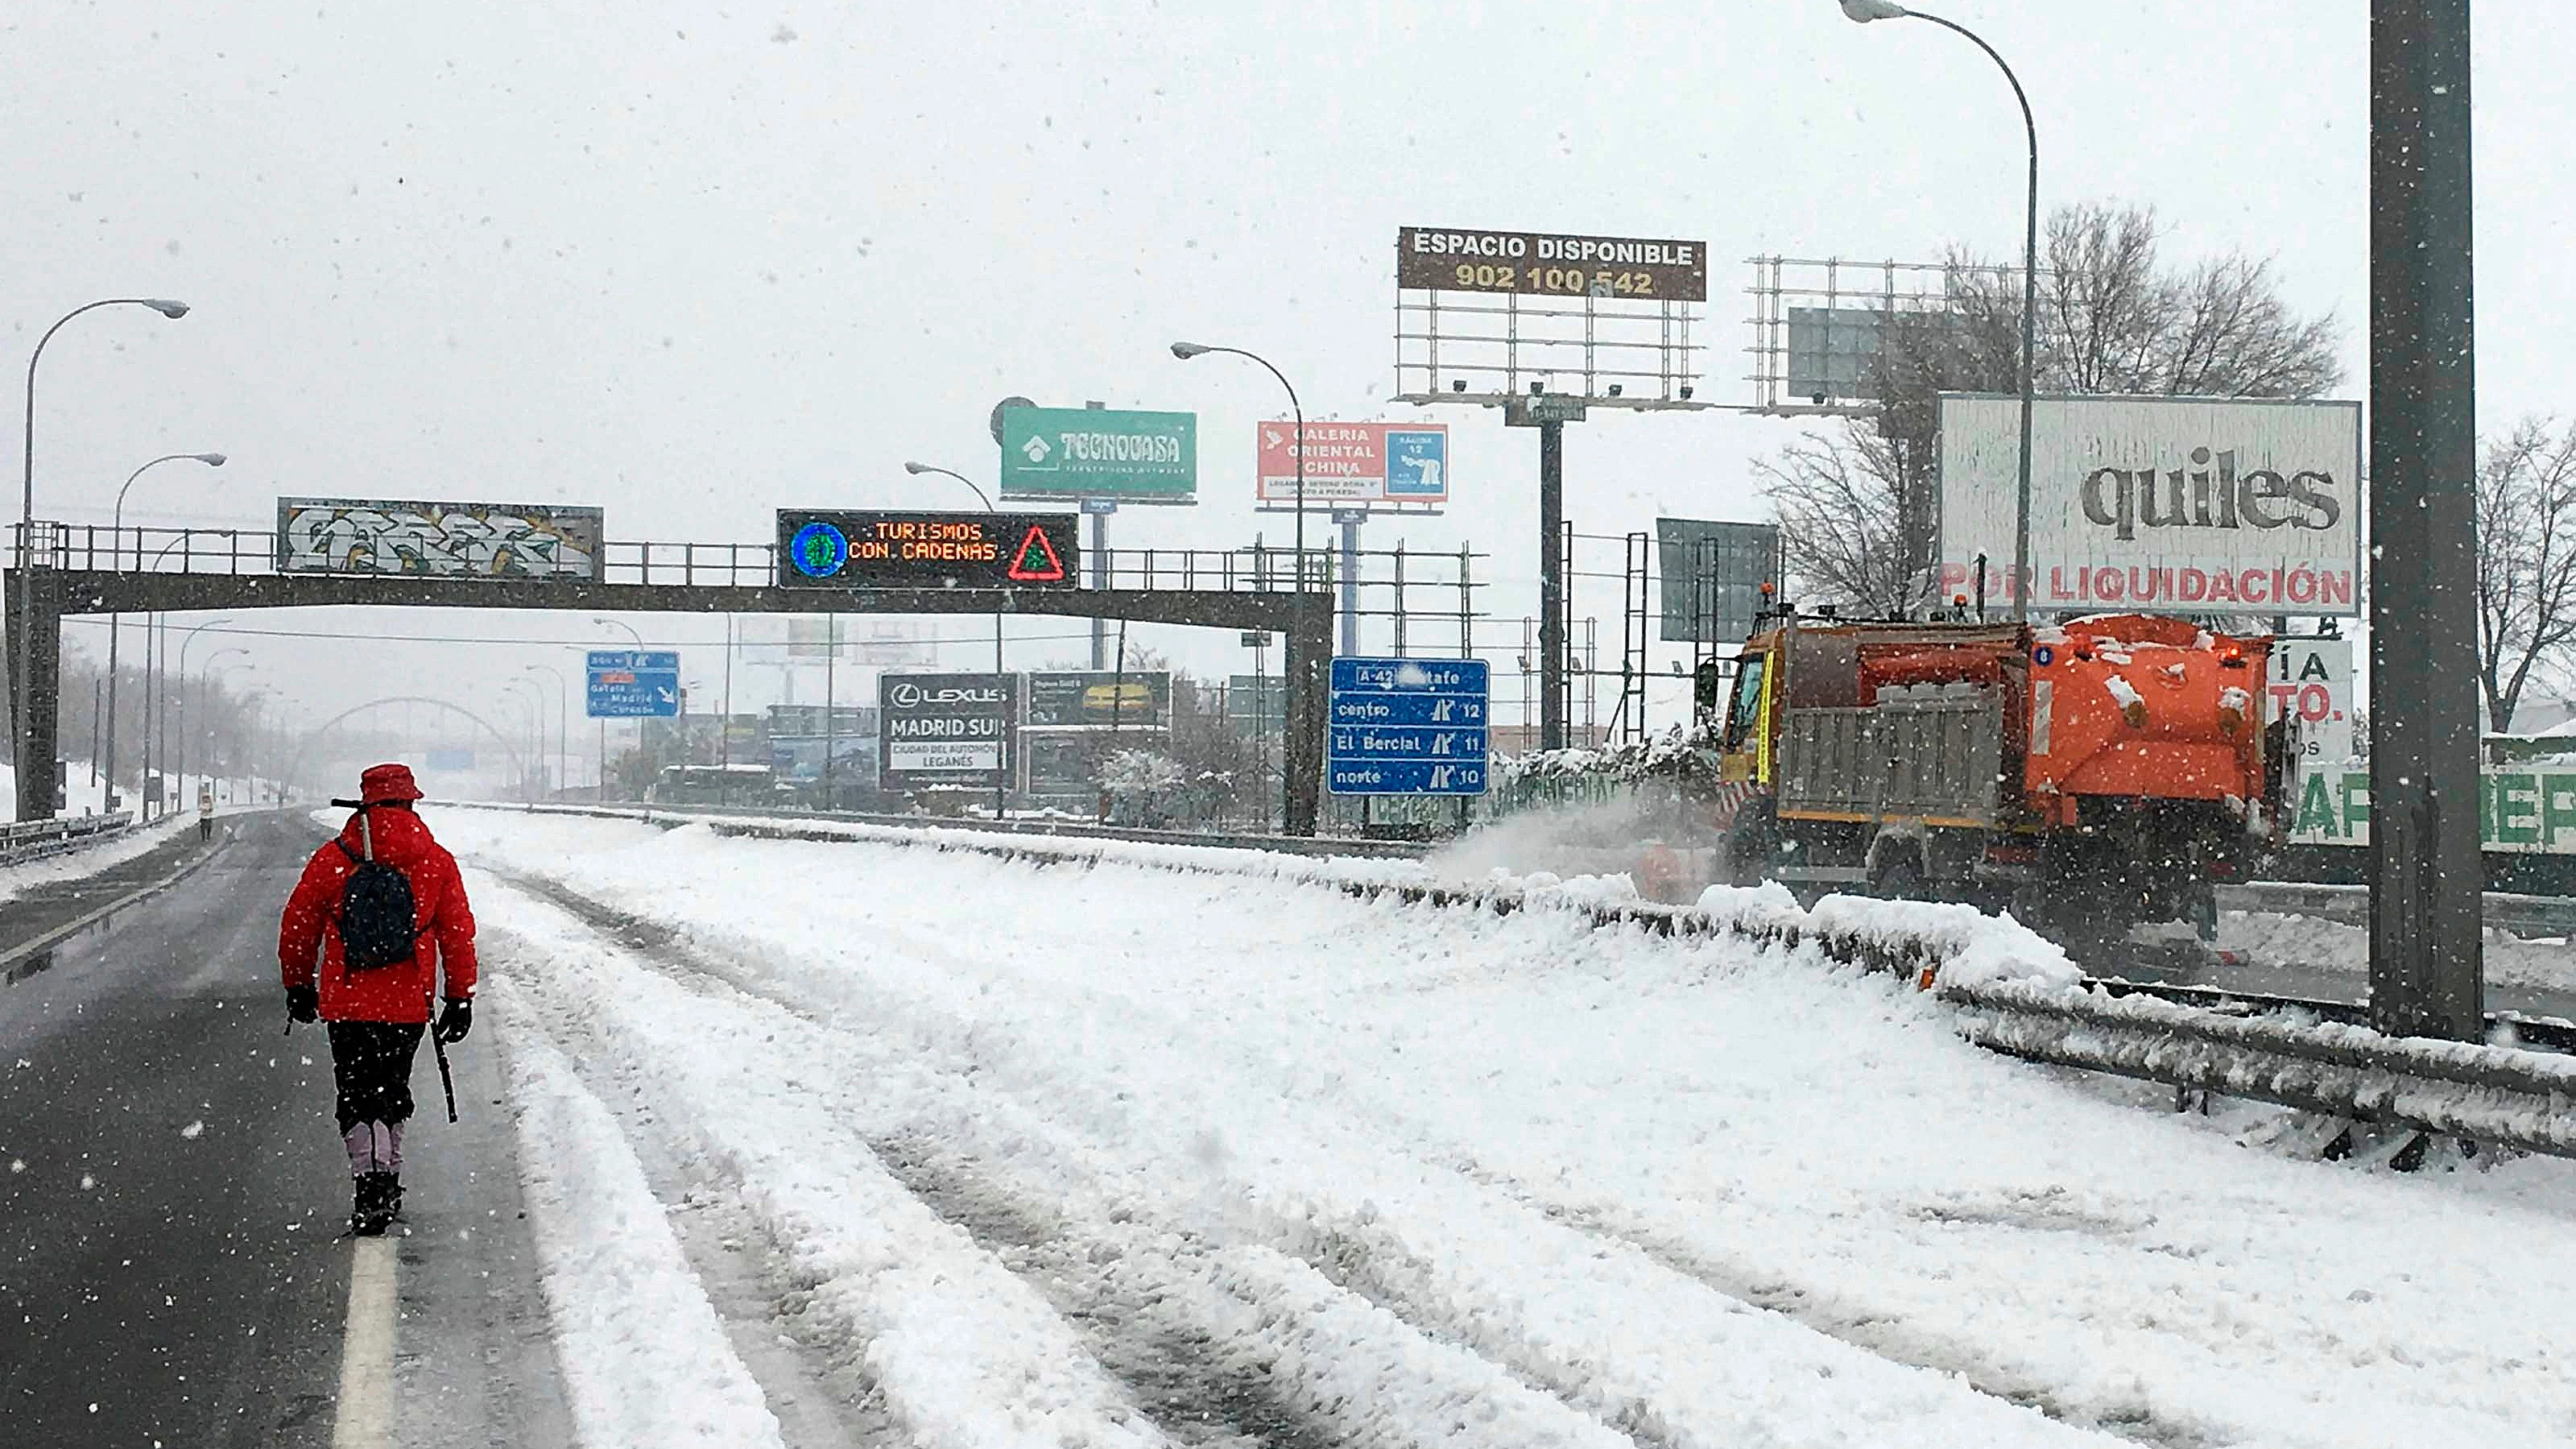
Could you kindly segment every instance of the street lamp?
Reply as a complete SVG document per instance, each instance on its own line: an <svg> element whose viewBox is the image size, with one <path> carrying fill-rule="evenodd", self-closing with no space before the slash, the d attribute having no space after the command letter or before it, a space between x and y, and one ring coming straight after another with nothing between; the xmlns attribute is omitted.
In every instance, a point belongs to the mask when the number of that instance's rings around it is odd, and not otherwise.
<svg viewBox="0 0 2576 1449"><path fill-rule="evenodd" d="M546 711L542 688L523 674L505 681L508 686L524 686L529 692L526 698L534 704L534 732L532 754L538 765L539 784L542 788L546 767L544 761L544 730Z"/></svg>
<svg viewBox="0 0 2576 1449"><path fill-rule="evenodd" d="M598 722L599 781L597 797L601 803L606 803L606 772L605 715ZM637 630L622 621L595 615L591 621L597 627L620 629L627 633L636 651L641 652L642 641ZM641 729L640 723L638 727L639 749Z"/></svg>
<svg viewBox="0 0 2576 1449"><path fill-rule="evenodd" d="M559 788L569 788L568 733L569 684L565 675L554 667L540 663L531 663L525 666L527 672L543 671L554 678L559 688L557 715L557 728Z"/></svg>
<svg viewBox="0 0 2576 1449"><path fill-rule="evenodd" d="M121 634L121 614L111 615L111 643L107 687L107 706L105 723L104 766L110 794L116 789L117 725L118 692L117 675ZM144 472L162 463L183 460L199 461L210 467L223 467L228 458L222 452L167 454L153 459L136 469L119 489L115 500L111 538L111 562L120 557L122 544L121 523L122 509L127 493ZM138 537L136 551L138 570L142 567L141 544Z"/></svg>
<svg viewBox="0 0 2576 1449"><path fill-rule="evenodd" d="M2027 625L2030 582L2030 518L2032 489L2033 409L2035 385L2035 344L2038 154L2035 124L2027 97L2016 75L1995 49L1973 32L1955 22L1884 0L1839 0L1846 17L1860 23L1899 18L1920 19L1957 33L1976 45L2003 71L2023 114L2028 145L2026 225L2020 385L2020 431L2015 510L2015 570L2012 586L2014 622Z"/></svg>
<svg viewBox="0 0 2576 1449"><path fill-rule="evenodd" d="M229 617L201 622L184 632L179 648L177 674L180 697L182 751L185 745L184 724L185 694L189 676L187 664L188 651L198 633L205 629L231 623ZM169 782L166 700L160 706L164 713L154 754L161 761L164 777L164 794ZM166 638L162 646L164 667L167 663Z"/></svg>
<svg viewBox="0 0 2576 1449"><path fill-rule="evenodd" d="M229 655L248 655L247 648L235 646L215 651L204 661L199 670L197 695L200 713L210 713L210 682L216 672L216 663ZM190 754L190 726L187 714L187 679L183 676L180 683L178 771L183 793ZM255 663L227 667L256 669Z"/></svg>
<svg viewBox="0 0 2576 1449"><path fill-rule="evenodd" d="M1271 373L1288 394L1295 423L1295 544L1297 577L1296 588L1302 593L1307 585L1304 533L1306 509L1304 488L1305 478L1302 408L1294 389L1278 368L1256 354L1236 348L1174 341L1169 349L1176 358L1186 360L1211 353L1235 355L1253 361Z"/></svg>
<svg viewBox="0 0 2576 1449"><path fill-rule="evenodd" d="M949 477L965 485L973 492L987 512L993 512L993 505L983 489L971 479L953 470L908 460L903 465L906 472L914 476L933 474ZM994 615L994 672L998 676L1004 672L1004 613L998 606ZM994 809L997 823L1004 818L1006 785L1002 781L1003 771L997 769Z"/></svg>
<svg viewBox="0 0 2576 1449"><path fill-rule="evenodd" d="M166 299L110 298L89 303L69 311L44 332L31 354L27 372L22 483L22 513L18 544L18 562L21 586L19 639L11 695L21 779L20 816L28 817L24 787L36 765L28 758L33 715L28 706L28 691L32 684L33 658L32 507L33 429L34 392L37 369L44 347L65 324L86 312L110 306L135 305L148 307L171 319L183 317L189 309L186 303ZM50 779L51 761L43 762L44 778Z"/></svg>

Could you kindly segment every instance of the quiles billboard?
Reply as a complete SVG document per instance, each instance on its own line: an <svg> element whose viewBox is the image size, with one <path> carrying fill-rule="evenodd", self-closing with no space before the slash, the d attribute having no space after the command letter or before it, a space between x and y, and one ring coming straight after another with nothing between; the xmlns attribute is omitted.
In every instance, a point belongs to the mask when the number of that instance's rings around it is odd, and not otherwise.
<svg viewBox="0 0 2576 1449"><path fill-rule="evenodd" d="M2360 404L2351 401L2045 396L2033 408L2029 602L2036 608L2077 611L2124 609L2193 614L2344 615L2358 614L2362 512ZM2001 394L1941 395L1940 587L1942 598L1977 594L1977 556L1986 559L1986 599L2010 600L2019 444L2019 399Z"/></svg>
<svg viewBox="0 0 2576 1449"><path fill-rule="evenodd" d="M1446 424L1373 422L1330 422L1304 421L1304 499L1310 506L1439 505L1449 500L1448 435ZM1265 421L1257 426L1257 496L1261 502L1292 504L1298 499L1299 424L1292 420Z"/></svg>

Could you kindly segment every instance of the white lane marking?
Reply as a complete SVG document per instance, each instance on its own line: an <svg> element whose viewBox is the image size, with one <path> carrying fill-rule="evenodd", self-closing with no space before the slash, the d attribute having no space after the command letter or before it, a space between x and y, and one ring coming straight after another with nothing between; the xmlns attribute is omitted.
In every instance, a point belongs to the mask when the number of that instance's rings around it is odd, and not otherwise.
<svg viewBox="0 0 2576 1449"><path fill-rule="evenodd" d="M393 1239L377 1237L356 1240L352 1263L348 1314L343 1347L333 1449L382 1449L392 1443L394 1334L396 1297L396 1254Z"/></svg>

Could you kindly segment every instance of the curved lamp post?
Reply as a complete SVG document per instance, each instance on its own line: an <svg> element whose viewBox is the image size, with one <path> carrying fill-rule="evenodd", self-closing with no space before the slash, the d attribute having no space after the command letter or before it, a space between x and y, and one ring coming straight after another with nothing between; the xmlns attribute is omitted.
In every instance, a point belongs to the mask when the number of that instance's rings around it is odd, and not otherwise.
<svg viewBox="0 0 2576 1449"><path fill-rule="evenodd" d="M122 614L111 615L111 643L107 687L107 707L104 725L104 768L110 793L116 789L118 688L117 677ZM116 495L111 535L111 563L120 556L122 543L121 524L122 507L128 492L145 471L162 463L184 460L198 461L210 467L221 468L227 461L226 455L217 452L168 454L153 459L134 470ZM138 570L142 567L141 546L138 538L136 552Z"/></svg>
<svg viewBox="0 0 2576 1449"><path fill-rule="evenodd" d="M542 671L551 676L558 685L557 716L557 743L558 791L569 788L568 728L569 688L567 677L552 666L540 663L531 663L525 666L525 672Z"/></svg>
<svg viewBox="0 0 2576 1449"><path fill-rule="evenodd" d="M31 777L26 757L33 717L27 698L33 674L33 586L31 573L33 533L32 480L34 391L38 365L46 345L63 326L84 313L106 307L127 305L146 306L173 320L186 315L189 305L174 300L145 298L109 298L91 302L66 313L44 332L31 353L27 371L25 425L23 431L22 509L17 560L21 586L19 642L12 677L11 703L14 715L15 758L20 760L23 798L25 781ZM18 813L23 819L29 817L25 798L20 799ZM44 815L52 813L49 800ZM50 775L50 760L43 768Z"/></svg>
<svg viewBox="0 0 2576 1449"><path fill-rule="evenodd" d="M2010 84L2024 118L2028 149L2027 195L2020 391L2020 431L2015 506L2015 566L2012 590L2014 622L2026 625L2031 584L2029 535L2032 486L2032 418L2035 383L2035 344L2038 154L2035 124L2027 97L2015 73L1992 46L1973 32L1955 22L1884 0L1840 0L1842 12L1859 24L1886 19L1913 18L1932 23L1966 38L1992 59Z"/></svg>
<svg viewBox="0 0 2576 1449"><path fill-rule="evenodd" d="M1285 390L1291 403L1295 432L1295 519L1296 587L1301 593L1307 586L1304 534L1306 513L1302 407L1293 386L1277 368L1265 359L1251 352L1232 347L1204 345L1188 342L1173 342L1169 349L1176 358L1187 360L1212 353L1234 355L1254 362L1269 372Z"/></svg>
<svg viewBox="0 0 2576 1449"><path fill-rule="evenodd" d="M598 722L599 781L597 799L604 803L607 799L606 753L605 734L606 720L603 716ZM594 616L591 621L595 626L622 630L626 632L634 648L640 652L642 647L641 633L622 621L601 616ZM638 734L640 748L640 724Z"/></svg>

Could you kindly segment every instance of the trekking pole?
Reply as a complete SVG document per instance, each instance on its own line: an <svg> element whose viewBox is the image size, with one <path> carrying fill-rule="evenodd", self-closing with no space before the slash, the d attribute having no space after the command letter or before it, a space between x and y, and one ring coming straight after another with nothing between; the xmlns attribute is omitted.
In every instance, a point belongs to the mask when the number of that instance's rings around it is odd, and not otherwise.
<svg viewBox="0 0 2576 1449"><path fill-rule="evenodd" d="M430 1033L444 1093L449 1121L453 1124L459 1120L456 1107L451 1073L442 1038L434 1024Z"/></svg>

